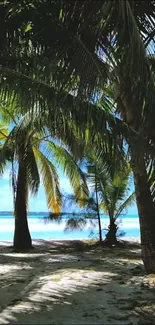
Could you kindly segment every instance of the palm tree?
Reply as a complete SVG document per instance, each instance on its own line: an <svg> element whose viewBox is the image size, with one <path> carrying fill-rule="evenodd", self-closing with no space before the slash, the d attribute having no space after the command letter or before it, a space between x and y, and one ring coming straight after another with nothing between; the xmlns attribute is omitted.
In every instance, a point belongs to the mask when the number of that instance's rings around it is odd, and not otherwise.
<svg viewBox="0 0 155 325"><path fill-rule="evenodd" d="M105 154L100 154L97 160L96 154L93 155L93 150L90 154L90 147L88 146L86 150L88 156L92 158L92 161L96 160L96 164L90 162L87 166L87 171L86 175L89 189L90 188L90 197L83 197L78 198L73 195L69 195L65 196L65 206L69 205L70 207L73 203L74 209L77 204L82 210L77 214L73 215L67 220L66 225L66 229L82 229L86 224L90 220L97 220L99 237L100 244L106 244L110 246L118 244L117 237L117 231L118 229L117 220L121 215L135 200L135 192L130 194L130 175L131 171L128 165L124 162L124 169L118 165L117 168L113 165L107 165L108 157L105 157ZM109 217L109 222L108 231L106 235L106 238L103 242L101 219L101 213L106 213ZM48 217L57 222L61 222L61 218L60 214L53 214Z"/></svg>
<svg viewBox="0 0 155 325"><path fill-rule="evenodd" d="M38 191L40 183L40 176L44 187L46 195L48 208L55 213L59 213L61 210L61 206L62 200L60 190L58 173L57 172L56 166L61 165L66 175L70 177L70 181L76 196L80 198L80 196L88 196L88 191L86 183L82 173L80 173L75 161L73 157L67 148L55 142L49 134L44 134L34 129L32 123L29 128L23 121L15 126L7 137L4 145L0 148L1 166L1 173L2 173L7 162L11 162L12 176L12 184L14 195L15 232L14 235L14 245L15 249L27 249L32 247L32 243L28 225L27 215L28 203L28 197L29 191L34 195L36 195Z"/></svg>
<svg viewBox="0 0 155 325"><path fill-rule="evenodd" d="M148 56L148 52L152 52L152 42L155 36L154 27L154 19L155 5L154 0L146 1L131 0L119 1L112 0L108 1L88 1L84 2L64 0L60 2L56 1L39 1L35 3L28 2L26 6L24 1L17 6L11 1L3 2L2 7L2 43L4 51L1 60L1 89L4 89L4 98L7 92L18 96L24 110L27 103L30 108L35 100L40 106L40 113L48 104L48 109L51 116L51 107L55 107L55 115L57 106L59 112L64 111L66 117L74 119L79 126L86 128L88 121L95 132L100 132L101 136L105 135L107 123L112 125L113 137L120 133L129 146L131 158L131 164L134 176L135 190L140 222L143 261L147 272L155 273L155 245L154 234L155 230L154 213L154 193L152 184L154 184L154 97L154 68L153 59ZM95 93L102 95L110 83L114 96L113 104L117 110L114 115L119 113L119 119L113 118L113 114L105 113L105 107L90 105L90 101ZM148 174L148 166L149 162L151 166L151 179ZM124 124L130 132L124 133ZM16 46L16 52L11 50ZM44 24L44 28L40 27Z"/></svg>
<svg viewBox="0 0 155 325"><path fill-rule="evenodd" d="M106 169L102 167L98 165L90 165L86 168L88 168L88 181L93 189L95 194L97 209L99 227L100 241L102 243L102 237L101 220L100 213L101 211L109 216L109 222L108 231L106 235L106 238L104 242L111 246L117 244L117 233L118 227L116 223L122 212L127 208L134 202L135 198L135 193L130 194L129 181L129 170L125 169L124 171L117 171L112 174L108 173Z"/></svg>
<svg viewBox="0 0 155 325"><path fill-rule="evenodd" d="M34 144L35 135L34 132L23 132L22 137L16 138L14 133L15 127L9 135L4 145L1 149L0 156L1 154L1 160L4 164L8 162L12 162L12 172L12 183L14 186L14 199L15 197L14 206L15 224L14 243L14 247L17 249L31 248L32 244L31 237L29 232L27 216L28 202L29 189L33 195L37 194L39 187L40 182L39 169L41 173L44 186L47 198L49 208L57 212L61 209L61 195L60 193L58 177L55 166L51 162L40 150L40 139L37 139L36 143ZM15 168L15 164L19 165Z"/></svg>

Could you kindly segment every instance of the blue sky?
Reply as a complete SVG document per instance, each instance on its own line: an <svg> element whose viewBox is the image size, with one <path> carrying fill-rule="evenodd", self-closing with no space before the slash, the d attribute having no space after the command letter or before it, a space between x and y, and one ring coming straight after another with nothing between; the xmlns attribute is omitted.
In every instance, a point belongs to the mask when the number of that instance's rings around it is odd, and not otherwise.
<svg viewBox="0 0 155 325"><path fill-rule="evenodd" d="M10 184L9 170L6 170L3 175L0 179L0 211L12 211L13 209L12 190ZM40 185L40 188L37 196L36 197L30 196L29 203L29 211L37 211L35 212L44 211L48 211L44 189L42 185ZM62 174L64 173L59 173L60 175L60 181L61 191L70 193L71 191L71 187L69 182L65 175Z"/></svg>
<svg viewBox="0 0 155 325"><path fill-rule="evenodd" d="M12 192L9 179L9 170L7 170L4 174L0 179L0 211L12 211L13 209L12 194ZM29 211L33 211L37 212L44 211L48 211L46 201L46 199L43 186L41 184L37 197L30 197L29 202ZM65 175L60 171L59 173L61 190L66 193L71 193L71 187L69 182ZM128 208L127 215L133 214L137 214L137 210L136 205L135 203L132 207ZM131 191L133 191L133 187L132 186Z"/></svg>

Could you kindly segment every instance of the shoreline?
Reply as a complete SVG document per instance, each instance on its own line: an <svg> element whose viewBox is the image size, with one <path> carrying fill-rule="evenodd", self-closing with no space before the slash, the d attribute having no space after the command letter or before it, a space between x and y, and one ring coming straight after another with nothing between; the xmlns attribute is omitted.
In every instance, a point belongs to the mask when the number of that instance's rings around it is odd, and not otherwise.
<svg viewBox="0 0 155 325"><path fill-rule="evenodd" d="M42 238L38 239L38 238L35 239L36 238L32 239L32 243L35 247L36 244L37 246L40 245L41 242L49 244L52 243L66 243L64 242L73 243L77 242L86 243L90 243L97 242L97 240L95 239L72 238L68 239L61 239L63 238L55 239L51 238L47 239ZM140 244L140 238L136 237L124 237L120 239L120 242L125 242L133 244L135 243ZM12 240L0 240L0 246L10 246L14 243L13 242Z"/></svg>

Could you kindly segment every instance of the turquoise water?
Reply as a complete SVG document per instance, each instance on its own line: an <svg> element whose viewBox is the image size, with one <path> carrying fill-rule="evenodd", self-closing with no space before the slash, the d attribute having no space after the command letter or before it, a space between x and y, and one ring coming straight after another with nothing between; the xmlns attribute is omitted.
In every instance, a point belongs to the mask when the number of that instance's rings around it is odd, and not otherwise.
<svg viewBox="0 0 155 325"><path fill-rule="evenodd" d="M68 218L67 215L62 218L62 223L58 224L54 222L45 222L45 216L39 216L33 215L28 217L29 228L33 239L73 239L80 239L97 238L98 234L97 222L95 221L96 226L93 230L93 235L91 232L92 228L88 219L87 225L83 229L82 231L78 230L70 231L64 231L65 225ZM121 216L121 222L119 223L120 231L125 233L123 237L134 237L138 238L140 237L138 217L134 215ZM0 216L0 240L13 240L14 224L14 218L10 216L6 216L2 215L4 216ZM108 226L108 217L104 215L101 218L102 229L104 229ZM103 237L106 232L103 230Z"/></svg>

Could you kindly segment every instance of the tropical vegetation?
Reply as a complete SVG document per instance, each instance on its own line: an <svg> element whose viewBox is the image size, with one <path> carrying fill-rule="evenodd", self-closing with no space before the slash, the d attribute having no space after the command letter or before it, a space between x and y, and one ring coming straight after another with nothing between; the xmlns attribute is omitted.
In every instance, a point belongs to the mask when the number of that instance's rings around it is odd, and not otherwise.
<svg viewBox="0 0 155 325"><path fill-rule="evenodd" d="M99 226L100 242L102 242L102 237L101 218L100 216L101 212L109 216L109 224L105 240L104 239L104 244L107 244L108 246L117 245L117 233L119 228L117 222L118 218L122 216L122 215L128 207L132 205L135 199L135 192L131 193L130 186L131 186L130 177L130 168L124 168L124 171L117 170L117 173L111 174L106 172L108 171L102 166L98 165L88 165L88 178L90 186L94 188L95 196L96 197L97 213L99 222Z"/></svg>
<svg viewBox="0 0 155 325"><path fill-rule="evenodd" d="M42 117L47 111L44 121L49 128L57 130L57 121L62 120L62 129L68 131L73 123L80 144L81 139L93 144L93 140L97 141L99 147L107 147L109 152L116 153L125 149L128 154L134 178L136 200L139 214L142 248L142 256L146 271L155 273L155 251L154 184L155 179L154 166L154 146L155 142L154 133L154 91L154 40L155 34L154 30L155 8L154 0L145 1L133 0L118 1L114 0L92 1L49 1L23 0L16 5L11 1L1 1L0 37L1 54L0 59L2 101L12 103L17 99L22 112L32 111L32 117L36 108L39 116L38 124L42 125ZM110 129L112 137L108 137ZM82 156L82 150L77 150Z"/></svg>
<svg viewBox="0 0 155 325"><path fill-rule="evenodd" d="M26 115L17 122L15 120L15 125L12 129L9 134L6 134L4 127L0 130L2 137L3 143L0 149L0 162L1 160L0 170L2 175L8 163L10 163L11 173L11 180L13 192L14 204L15 227L14 240L14 249L27 249L32 247L32 242L28 226L27 214L28 210L29 191L32 196L38 194L39 187L41 180L45 190L48 208L53 212L58 213L61 211L62 199L60 190L59 179L57 168L60 165L70 180L74 193L77 198L83 197L88 195L88 190L84 175L82 173L78 167L74 159L65 146L61 146L52 139L52 134L47 133L46 130L41 132L33 128L33 125L29 120Z"/></svg>
<svg viewBox="0 0 155 325"><path fill-rule="evenodd" d="M96 164L90 161L86 163L87 171L85 174L89 190L89 196L79 197L72 194L66 194L62 196L65 209L68 210L68 206L75 208L76 206L78 212L71 213L66 220L65 230L70 230L83 229L86 225L90 224L90 235L94 233L93 228L96 228L96 220L97 222L99 243L110 247L119 244L118 238L122 233L118 233L119 228L118 219L125 215L128 209L135 201L135 192L131 192L132 180L131 170L128 164L124 160L124 170L117 168L111 164L111 168L104 163L106 162L96 158ZM48 219L60 223L63 219L63 213L50 213ZM102 228L102 217L103 213L109 217L109 224L107 229ZM103 232L107 231L104 241L103 239ZM82 163L83 171L85 166ZM95 160L93 156L92 161Z"/></svg>

